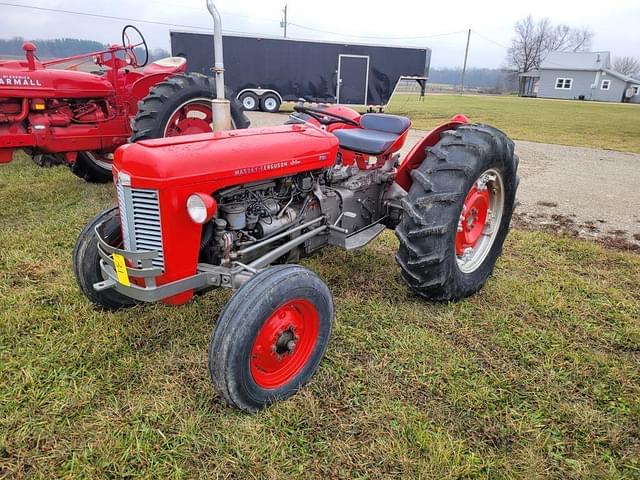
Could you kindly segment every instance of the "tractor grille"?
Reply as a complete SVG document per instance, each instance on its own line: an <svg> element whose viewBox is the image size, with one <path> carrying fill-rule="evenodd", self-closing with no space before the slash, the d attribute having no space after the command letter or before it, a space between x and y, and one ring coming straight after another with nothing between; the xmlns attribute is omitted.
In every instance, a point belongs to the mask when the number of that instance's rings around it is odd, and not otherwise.
<svg viewBox="0 0 640 480"><path fill-rule="evenodd" d="M158 192L154 190L137 189L122 185L117 181L117 189L118 201L121 218L124 245L126 250L135 251L160 251L159 256L152 260L153 265L163 269L164 263Z"/></svg>

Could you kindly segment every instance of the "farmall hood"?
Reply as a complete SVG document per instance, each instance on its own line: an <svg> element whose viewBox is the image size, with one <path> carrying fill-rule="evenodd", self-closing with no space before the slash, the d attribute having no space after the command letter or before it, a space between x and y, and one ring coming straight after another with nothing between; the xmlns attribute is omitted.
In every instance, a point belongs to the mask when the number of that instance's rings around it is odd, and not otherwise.
<svg viewBox="0 0 640 480"><path fill-rule="evenodd" d="M105 97L113 94L113 87L107 79L91 73L63 70L47 69L29 70L24 66L24 62L16 61L0 61L0 97L21 97L34 98L43 97L72 98Z"/></svg>
<svg viewBox="0 0 640 480"><path fill-rule="evenodd" d="M129 173L133 187L161 189L170 186L193 186L200 184L210 192L229 186L291 175L301 172L318 170L330 167L335 161L338 148L338 140L334 135L316 127L304 125L284 125L268 128L239 130L182 136L140 142L123 146L116 150L113 171Z"/></svg>

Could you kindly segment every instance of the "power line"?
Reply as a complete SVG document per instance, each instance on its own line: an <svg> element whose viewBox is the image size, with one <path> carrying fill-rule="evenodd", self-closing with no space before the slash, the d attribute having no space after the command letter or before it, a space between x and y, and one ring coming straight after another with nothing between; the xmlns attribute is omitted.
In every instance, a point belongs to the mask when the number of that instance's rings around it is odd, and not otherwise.
<svg viewBox="0 0 640 480"><path fill-rule="evenodd" d="M7 2L0 2L0 5L4 6L56 13L89 17L118 21L131 22L163 26L193 29L210 31L212 27L206 27L184 24L140 19L128 17L116 16L70 10L29 5L24 5ZM416 36L391 36L387 37L383 36L361 35L349 34L319 29L292 22L286 22L290 25L306 30L322 33L352 38L368 39L375 40L415 40L433 38L462 34L468 32L465 30L436 34ZM230 33L244 35L256 35L256 33L241 31L225 30L225 33ZM253 18L245 15L230 13L234 15L249 18ZM265 18L266 21L275 21ZM189 5L183 7L192 8ZM156 1L156 3L165 3L161 2Z"/></svg>
<svg viewBox="0 0 640 480"><path fill-rule="evenodd" d="M201 30L211 31L211 27L205 27L190 25L157 21L137 19L128 17L124 17L114 16L92 13L74 11L44 7L25 5L16 4L4 2L0 2L0 5L19 8L23 8L41 11L83 16L112 20L150 24L164 26L196 29ZM233 31L227 31L227 33L231 33L251 35L251 32Z"/></svg>
<svg viewBox="0 0 640 480"><path fill-rule="evenodd" d="M400 37L386 36L357 35L319 29L292 22L288 22L288 24L296 27L315 32L342 36L354 38L372 39L389 40L400 40L423 39L439 37L467 33L467 30L463 30L438 34L415 36L404 36Z"/></svg>
<svg viewBox="0 0 640 480"><path fill-rule="evenodd" d="M502 44L498 42L491 39L475 30L473 30L473 33L485 40L495 45L505 49L508 49L509 47Z"/></svg>

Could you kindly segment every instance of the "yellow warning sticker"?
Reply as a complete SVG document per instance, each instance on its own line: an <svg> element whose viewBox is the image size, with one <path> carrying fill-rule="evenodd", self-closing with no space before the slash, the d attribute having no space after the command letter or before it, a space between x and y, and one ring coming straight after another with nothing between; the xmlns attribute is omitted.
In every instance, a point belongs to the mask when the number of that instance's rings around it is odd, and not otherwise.
<svg viewBox="0 0 640 480"><path fill-rule="evenodd" d="M127 271L127 268L124 256L116 253L112 253L115 269L119 283L126 286L130 286L130 283Z"/></svg>

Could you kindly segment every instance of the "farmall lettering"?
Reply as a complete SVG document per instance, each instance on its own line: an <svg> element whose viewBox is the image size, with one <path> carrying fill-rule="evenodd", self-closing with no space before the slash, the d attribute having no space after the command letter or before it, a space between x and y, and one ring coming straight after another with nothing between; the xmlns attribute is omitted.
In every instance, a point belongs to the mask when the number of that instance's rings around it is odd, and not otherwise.
<svg viewBox="0 0 640 480"><path fill-rule="evenodd" d="M27 75L2 75L0 78L0 86L25 87L37 87L42 86L38 79L33 79Z"/></svg>

